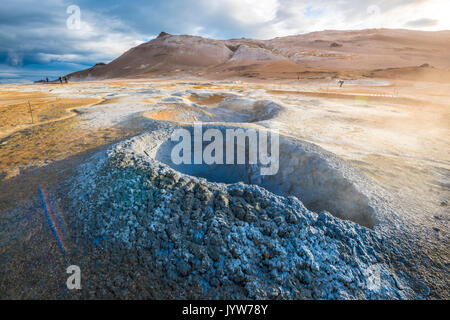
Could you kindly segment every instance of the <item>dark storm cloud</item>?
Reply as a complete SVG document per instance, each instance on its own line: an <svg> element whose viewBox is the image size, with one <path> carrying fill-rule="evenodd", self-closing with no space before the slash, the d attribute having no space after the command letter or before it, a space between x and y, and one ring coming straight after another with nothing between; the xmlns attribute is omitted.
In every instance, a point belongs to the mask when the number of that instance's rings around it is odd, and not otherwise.
<svg viewBox="0 0 450 320"><path fill-rule="evenodd" d="M120 22L113 19L108 21L99 15L92 14L89 10L82 10L82 20L85 24L81 30L69 30L66 25L66 21L69 16L66 11L70 3L58 0L44 1L38 5L33 1L16 0L9 2L0 2L0 40L2 44L0 48L0 63L7 63L14 66L19 66L36 63L48 63L54 61L81 62L93 62L102 56L107 59L116 56L119 51L115 52L113 44L109 44L109 51L101 53L101 50L108 49L107 41L112 40L131 44L137 34ZM120 34L119 30L128 34ZM102 24L103 20L107 24Z"/></svg>

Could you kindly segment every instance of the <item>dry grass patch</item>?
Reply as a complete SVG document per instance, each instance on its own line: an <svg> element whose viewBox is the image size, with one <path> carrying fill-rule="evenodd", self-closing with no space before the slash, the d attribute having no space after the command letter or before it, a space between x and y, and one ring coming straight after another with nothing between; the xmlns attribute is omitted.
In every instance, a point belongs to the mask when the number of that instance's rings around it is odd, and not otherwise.
<svg viewBox="0 0 450 320"><path fill-rule="evenodd" d="M0 138L5 137L13 132L27 128L34 125L42 124L71 117L76 114L72 111L77 108L93 105L102 101L100 99L88 98L55 98L40 92L33 93L10 91L7 92L3 91L0 94Z"/></svg>
<svg viewBox="0 0 450 320"><path fill-rule="evenodd" d="M74 119L68 119L35 126L14 133L0 141L0 176L10 177L19 174L21 169L34 166L42 166L55 161L60 160L87 150L113 142L125 136L126 133L116 128L106 128L95 131L89 131L80 129L77 125L79 121Z"/></svg>

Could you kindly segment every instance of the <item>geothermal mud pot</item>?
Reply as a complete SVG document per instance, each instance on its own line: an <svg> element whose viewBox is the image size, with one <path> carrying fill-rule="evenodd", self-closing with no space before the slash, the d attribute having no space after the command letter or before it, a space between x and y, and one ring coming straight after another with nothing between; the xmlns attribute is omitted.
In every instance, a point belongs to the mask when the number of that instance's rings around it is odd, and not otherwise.
<svg viewBox="0 0 450 320"><path fill-rule="evenodd" d="M134 297L167 298L222 298L241 299L252 298L310 299L395 299L420 298L411 278L396 271L385 254L387 245L382 234L383 217L393 213L383 205L382 196L366 177L338 158L316 146L280 135L280 160L278 174L271 176L248 177L256 171L245 165L174 165L169 157L175 144L170 138L173 131L181 126L154 121L154 130L118 144L96 155L81 167L70 192L72 236L79 246L100 251L96 258L99 264L114 265L129 264L133 275L125 278L118 267L108 271L115 282L108 285L132 291ZM130 288L130 278L144 279L142 288ZM232 126L211 124L203 128L214 128L223 131ZM95 290L97 284L87 279L86 286ZM193 133L193 126L182 127ZM120 290L115 297L123 295Z"/></svg>
<svg viewBox="0 0 450 320"><path fill-rule="evenodd" d="M233 82L149 82L82 83L65 86L28 87L29 92L52 90L56 97L93 98L103 102L76 110L73 132L62 125L47 134L47 130L31 139L26 135L8 148L13 159L21 152L31 158L26 147L50 163L55 160L46 150L55 142L66 159L22 174L3 185L12 209L2 214L0 243L2 252L0 289L7 298L157 298L267 298L271 299L332 298L406 299L423 298L444 298L448 296L447 228L446 173L445 140L440 133L422 140L419 132L388 130L404 122L401 115L411 107L379 105L376 101L361 105L360 101L332 100L321 88L329 84L256 85ZM226 134L227 129L255 129L260 133L280 129L278 172L274 175L260 175L261 165L175 165L170 154L178 142L170 140L172 133L181 127L193 135L196 120L202 122L203 130L214 129ZM68 223L67 253L61 254L48 226L41 199L36 197L35 180L47 191L51 203ZM67 265L79 265L82 271L82 290L68 292L64 285ZM438 162L442 188L431 188L428 183ZM117 129L117 139L93 143L106 129ZM405 132L410 141L423 141L417 154L409 144L401 148ZM371 180L333 153L357 165L375 180ZM102 149L91 149L126 137L122 142ZM93 133L84 147L82 131ZM416 117L430 121L428 110ZM16 205L29 192L31 199ZM316 143L332 153L303 140ZM418 171L412 169L411 162L417 164ZM243 143L247 157L249 148Z"/></svg>

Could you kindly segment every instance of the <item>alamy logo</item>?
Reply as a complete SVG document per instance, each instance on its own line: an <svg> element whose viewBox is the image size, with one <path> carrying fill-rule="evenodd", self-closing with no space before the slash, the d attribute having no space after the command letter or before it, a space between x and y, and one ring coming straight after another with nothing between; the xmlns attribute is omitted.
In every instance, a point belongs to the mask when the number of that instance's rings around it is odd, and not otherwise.
<svg viewBox="0 0 450 320"><path fill-rule="evenodd" d="M81 289L81 272L80 267L75 265L72 265L67 268L66 273L71 274L68 278L66 282L66 285L69 290L77 289L77 290Z"/></svg>
<svg viewBox="0 0 450 320"><path fill-rule="evenodd" d="M71 5L67 7L66 13L70 15L67 19L66 21L66 25L69 30L80 30L81 28L81 10L79 6L75 5Z"/></svg>
<svg viewBox="0 0 450 320"><path fill-rule="evenodd" d="M190 130L184 129L178 129L174 131L171 137L171 142L180 142L174 146L171 153L171 160L175 165L186 164L204 164L208 165L219 164L258 165L260 168L260 175L276 175L279 169L279 132L275 130L269 132L262 130L235 128L237 129L224 129L225 133L225 138L223 131L215 128L209 128L203 132L203 126L199 123L195 123L193 130L193 138Z"/></svg>

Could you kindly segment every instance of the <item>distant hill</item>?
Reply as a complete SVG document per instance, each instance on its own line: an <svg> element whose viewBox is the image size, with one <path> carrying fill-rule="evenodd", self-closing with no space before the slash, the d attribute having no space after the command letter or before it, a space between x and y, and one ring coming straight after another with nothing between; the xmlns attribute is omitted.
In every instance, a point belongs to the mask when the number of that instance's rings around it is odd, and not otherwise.
<svg viewBox="0 0 450 320"><path fill-rule="evenodd" d="M423 31L384 29L370 29L353 31L324 31L292 36L275 38L270 40L239 39L219 40L187 35L171 35L163 32L155 39L131 49L108 64L100 63L88 69L67 75L72 79L80 80L122 78L132 78L190 74L220 78L233 76L254 77L262 78L267 77L290 78L307 75L312 76L334 76L348 72L358 72L374 75L378 75L374 70L416 67L424 65L431 66L437 69L450 70L450 31L427 32ZM392 72L377 72L392 76Z"/></svg>

